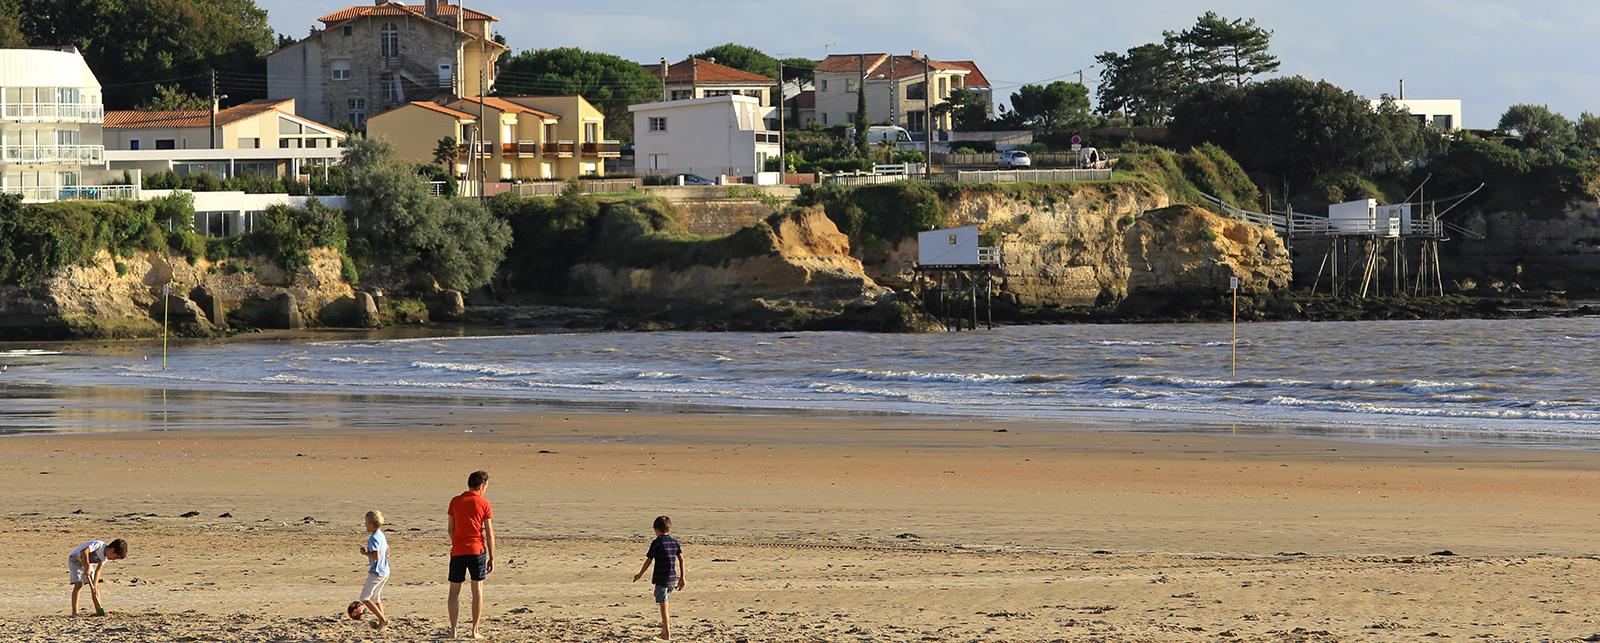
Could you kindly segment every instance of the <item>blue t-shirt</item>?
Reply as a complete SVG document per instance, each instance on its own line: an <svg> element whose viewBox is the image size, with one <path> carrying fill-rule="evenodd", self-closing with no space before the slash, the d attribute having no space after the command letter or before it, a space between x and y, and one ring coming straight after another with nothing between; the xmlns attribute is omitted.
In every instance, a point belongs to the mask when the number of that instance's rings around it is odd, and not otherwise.
<svg viewBox="0 0 1600 643"><path fill-rule="evenodd" d="M377 557L369 562L369 574L384 577L390 575L390 569L388 559L388 546L386 537L380 529L370 533L366 546L368 552L377 552Z"/></svg>
<svg viewBox="0 0 1600 643"><path fill-rule="evenodd" d="M674 585L678 579L678 571L676 567L676 558L680 555L681 549L679 542L669 534L657 537L650 545L646 556L654 559L654 567L652 575L652 584L659 586Z"/></svg>

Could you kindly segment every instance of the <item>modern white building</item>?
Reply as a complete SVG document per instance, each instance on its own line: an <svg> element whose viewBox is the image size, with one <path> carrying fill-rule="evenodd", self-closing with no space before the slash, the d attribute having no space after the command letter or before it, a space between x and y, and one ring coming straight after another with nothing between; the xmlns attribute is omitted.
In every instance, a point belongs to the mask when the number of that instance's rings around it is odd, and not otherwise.
<svg viewBox="0 0 1600 643"><path fill-rule="evenodd" d="M636 171L642 174L668 175L688 173L711 178L719 176L751 176L763 171L767 160L779 157L781 133L767 129L767 120L776 118L773 107L763 106L760 98L737 95L723 95L714 97L649 103L630 106L634 121L634 140Z"/></svg>
<svg viewBox="0 0 1600 643"><path fill-rule="evenodd" d="M0 192L22 195L25 201L36 202L75 198L91 199L134 198L138 187L106 185L112 178L104 168L104 147L102 143L103 109L100 84L77 49L0 49Z"/></svg>
<svg viewBox="0 0 1600 643"><path fill-rule="evenodd" d="M1456 131L1462 128L1462 101L1458 99L1412 99L1401 98L1393 100L1397 106L1408 111L1422 125L1446 131ZM1382 100L1372 100L1371 104L1375 108L1381 104Z"/></svg>
<svg viewBox="0 0 1600 643"><path fill-rule="evenodd" d="M274 206L304 207L313 199L322 205L335 209L342 210L346 208L346 198L342 196L296 196L284 194L252 194L234 191L192 192L185 190L143 190L140 198L147 200L165 197L176 192L183 192L192 195L195 213L194 218L194 231L205 237L230 237L254 231L265 211Z"/></svg>

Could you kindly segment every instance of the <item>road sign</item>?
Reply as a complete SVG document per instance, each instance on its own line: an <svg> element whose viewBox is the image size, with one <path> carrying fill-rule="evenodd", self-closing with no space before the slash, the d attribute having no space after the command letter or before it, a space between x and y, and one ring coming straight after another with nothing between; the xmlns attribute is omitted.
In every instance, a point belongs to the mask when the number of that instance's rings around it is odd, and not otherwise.
<svg viewBox="0 0 1600 643"><path fill-rule="evenodd" d="M1230 276L1230 289L1235 290L1239 289L1240 285L1239 277L1235 276Z"/></svg>
<svg viewBox="0 0 1600 643"><path fill-rule="evenodd" d="M1071 144L1074 146L1078 146L1082 144L1081 136L1077 135L1073 135L1071 139Z"/></svg>

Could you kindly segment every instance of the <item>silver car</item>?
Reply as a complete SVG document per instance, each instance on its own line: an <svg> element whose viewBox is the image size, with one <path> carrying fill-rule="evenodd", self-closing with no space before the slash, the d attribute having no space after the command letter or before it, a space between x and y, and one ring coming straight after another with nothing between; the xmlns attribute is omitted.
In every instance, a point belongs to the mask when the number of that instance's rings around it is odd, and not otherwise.
<svg viewBox="0 0 1600 643"><path fill-rule="evenodd" d="M997 168L1002 169L1010 169L1031 167L1031 159L1026 151L1018 150L1013 150L1000 153L997 162Z"/></svg>

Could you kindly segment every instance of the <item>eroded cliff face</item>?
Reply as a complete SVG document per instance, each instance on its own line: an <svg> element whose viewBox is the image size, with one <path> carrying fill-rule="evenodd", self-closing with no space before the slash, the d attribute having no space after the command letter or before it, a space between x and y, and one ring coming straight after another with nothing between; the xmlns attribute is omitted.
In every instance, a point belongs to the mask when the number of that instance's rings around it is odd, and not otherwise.
<svg viewBox="0 0 1600 643"><path fill-rule="evenodd" d="M816 305L835 305L881 294L886 291L867 276L860 262L850 255L849 241L819 207L793 211L781 219L769 235L771 253L729 260L719 265L696 265L678 269L664 266L644 268L619 267L591 262L573 266L569 274L570 285L578 292L621 304L631 300L688 301L704 305L739 304L758 300L776 302L785 301Z"/></svg>
<svg viewBox="0 0 1600 643"><path fill-rule="evenodd" d="M127 258L115 258L104 252L90 265L65 267L49 278L29 287L0 286L0 339L49 338L129 338L160 335L164 311L177 331L202 335L229 325L294 328L344 319L354 313L353 289L341 277L341 258L335 250L317 249L310 253L310 266L296 273L291 280L278 265L264 259L240 260L221 265L202 260L196 263L144 251ZM170 295L163 312L162 285L171 279Z"/></svg>
<svg viewBox="0 0 1600 643"><path fill-rule="evenodd" d="M1461 238L1443 244L1446 279L1472 279L1481 284L1500 282L1530 289L1552 289L1587 294L1600 293L1600 202L1579 201L1551 214L1514 211L1469 211L1457 220L1464 227L1485 237L1481 240Z"/></svg>
<svg viewBox="0 0 1600 643"><path fill-rule="evenodd" d="M1127 290L1135 297L1206 297L1228 293L1233 276L1239 278L1241 295L1265 295L1289 287L1293 269L1287 250L1280 237L1270 230L1189 206L1179 205L1151 211L1137 218L1124 234L1124 249L1129 267Z"/></svg>
<svg viewBox="0 0 1600 643"><path fill-rule="evenodd" d="M1004 271L998 278L1001 296L1022 307L1111 305L1127 296L1128 265L1123 248L1122 235L1128 224L1145 211L1167 206L1167 196L1156 187L1129 184L1062 186L1035 194L982 190L964 191L946 202L946 226L980 225L986 244L997 246L1002 252ZM917 242L909 237L890 249L863 251L863 260L871 277L886 285L906 288L914 277Z"/></svg>

